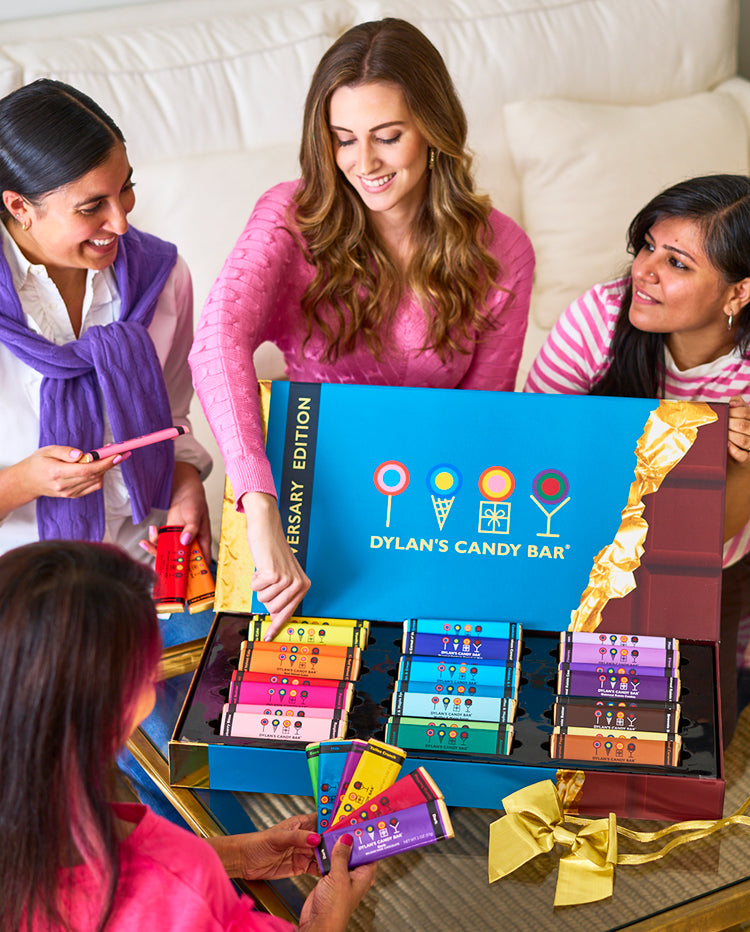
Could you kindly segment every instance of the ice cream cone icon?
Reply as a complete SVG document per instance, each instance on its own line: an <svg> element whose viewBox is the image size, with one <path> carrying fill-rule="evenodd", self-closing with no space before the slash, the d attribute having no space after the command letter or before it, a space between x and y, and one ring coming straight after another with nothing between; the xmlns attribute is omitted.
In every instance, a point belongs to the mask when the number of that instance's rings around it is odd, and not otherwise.
<svg viewBox="0 0 750 932"><path fill-rule="evenodd" d="M427 484L430 491L436 518L440 530L442 530L458 491L461 485L461 475L457 468L448 464L441 464L432 468L427 477Z"/></svg>
<svg viewBox="0 0 750 932"><path fill-rule="evenodd" d="M456 496L449 498L439 498L432 494L432 501L438 523L439 529L442 530Z"/></svg>

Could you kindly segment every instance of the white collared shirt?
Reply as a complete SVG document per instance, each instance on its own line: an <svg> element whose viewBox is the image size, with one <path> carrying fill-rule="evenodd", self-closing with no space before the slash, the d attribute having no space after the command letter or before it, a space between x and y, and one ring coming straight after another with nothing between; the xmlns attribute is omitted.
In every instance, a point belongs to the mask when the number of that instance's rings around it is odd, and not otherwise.
<svg viewBox="0 0 750 932"><path fill-rule="evenodd" d="M149 331L164 373L174 424L189 426L188 413L193 391L187 357L192 341L193 316L191 279L186 263L179 257L158 300ZM3 436L0 446L0 469L13 465L30 455L39 445L40 389L42 375L16 357L5 345L0 343L0 420ZM56 344L61 345L76 339L65 304L44 265L31 265L20 251L4 225L0 221L0 241L29 328ZM147 537L148 524L160 524L165 512L154 512L140 525L133 525L129 500L120 467L116 466L106 473L104 481L106 541L119 544L135 558L146 559L137 541ZM83 303L81 335L91 327L105 325L119 318L121 303L113 268L100 271L88 270ZM38 539L35 502L30 502L0 520L0 552ZM175 438L176 459L193 464L205 479L211 467L209 455L191 434ZM113 440L105 411L104 443Z"/></svg>

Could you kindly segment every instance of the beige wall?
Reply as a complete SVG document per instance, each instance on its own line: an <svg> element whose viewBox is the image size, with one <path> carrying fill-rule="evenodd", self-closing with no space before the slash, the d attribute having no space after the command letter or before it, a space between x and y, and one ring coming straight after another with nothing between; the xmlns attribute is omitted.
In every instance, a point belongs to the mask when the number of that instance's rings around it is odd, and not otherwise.
<svg viewBox="0 0 750 932"><path fill-rule="evenodd" d="M738 70L740 74L749 79L750 79L750 0L740 0L739 46Z"/></svg>

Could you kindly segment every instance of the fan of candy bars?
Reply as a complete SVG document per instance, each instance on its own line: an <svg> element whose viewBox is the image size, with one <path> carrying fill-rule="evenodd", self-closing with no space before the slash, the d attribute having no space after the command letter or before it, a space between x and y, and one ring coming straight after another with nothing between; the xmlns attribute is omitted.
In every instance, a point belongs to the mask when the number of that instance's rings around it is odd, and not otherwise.
<svg viewBox="0 0 750 932"><path fill-rule="evenodd" d="M371 738L367 740L326 740L310 744L305 748L317 807L318 829L322 836L316 854L321 871L325 874L330 868L332 849L339 838L348 832L353 839L350 867L366 863L453 837L453 830L442 794L423 766L399 778L402 765L407 755L402 749Z"/></svg>

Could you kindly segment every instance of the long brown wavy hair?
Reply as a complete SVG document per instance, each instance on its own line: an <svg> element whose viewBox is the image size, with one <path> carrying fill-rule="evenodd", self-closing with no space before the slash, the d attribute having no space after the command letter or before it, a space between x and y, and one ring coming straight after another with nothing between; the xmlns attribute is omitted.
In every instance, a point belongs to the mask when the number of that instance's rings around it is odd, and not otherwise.
<svg viewBox="0 0 750 932"><path fill-rule="evenodd" d="M316 274L303 296L302 309L310 336L317 327L328 341L328 362L354 350L360 335L374 356L378 355L404 289L410 289L424 308L428 322L426 346L445 360L453 351L468 352L465 345L489 325L486 310L487 295L498 279L500 267L488 248L490 200L475 193L470 156L466 148L467 120L441 54L418 29L404 20L388 18L355 26L340 37L323 56L312 79L306 101L300 157L303 180L296 194L295 224ZM329 119L329 100L336 89L379 81L398 84L421 135L435 151L434 164L429 174L428 194L415 221L413 240L417 245L404 280L371 223L361 199L337 168Z"/></svg>

